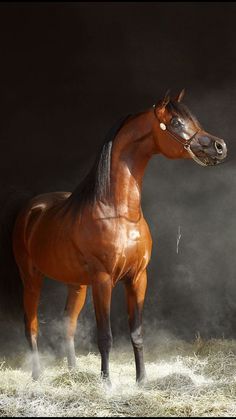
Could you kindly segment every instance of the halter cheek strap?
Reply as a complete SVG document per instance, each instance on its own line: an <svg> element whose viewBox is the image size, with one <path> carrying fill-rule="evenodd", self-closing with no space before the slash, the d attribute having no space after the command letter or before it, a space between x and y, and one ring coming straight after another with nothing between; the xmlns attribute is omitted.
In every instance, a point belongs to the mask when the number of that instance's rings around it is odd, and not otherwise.
<svg viewBox="0 0 236 419"><path fill-rule="evenodd" d="M208 165L204 163L203 163L193 152L190 147L190 143L189 145L183 147L188 151L188 152L194 161L195 161L200 165L205 167L206 166Z"/></svg>
<svg viewBox="0 0 236 419"><path fill-rule="evenodd" d="M158 117L156 113L156 105L154 104L153 106L154 110L154 114L158 122L160 127L163 131L167 131L172 138L176 141L183 145L184 149L188 151L188 152L194 161L195 160L199 165L203 166L207 166L207 164L203 163L192 151L190 146L192 141L195 137L196 135L199 131L198 130L194 133L190 139L183 141L183 138L181 137L169 130L165 124L166 123L161 122Z"/></svg>

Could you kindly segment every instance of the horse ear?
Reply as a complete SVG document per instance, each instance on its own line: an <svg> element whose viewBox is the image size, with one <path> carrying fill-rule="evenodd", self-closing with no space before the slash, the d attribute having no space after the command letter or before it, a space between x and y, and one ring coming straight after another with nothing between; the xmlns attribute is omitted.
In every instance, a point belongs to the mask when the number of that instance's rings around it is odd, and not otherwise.
<svg viewBox="0 0 236 419"><path fill-rule="evenodd" d="M174 101L181 102L185 94L185 89L181 89L183 90L175 97Z"/></svg>
<svg viewBox="0 0 236 419"><path fill-rule="evenodd" d="M165 108L170 101L170 90L169 88L165 94L164 98L160 101L160 108Z"/></svg>

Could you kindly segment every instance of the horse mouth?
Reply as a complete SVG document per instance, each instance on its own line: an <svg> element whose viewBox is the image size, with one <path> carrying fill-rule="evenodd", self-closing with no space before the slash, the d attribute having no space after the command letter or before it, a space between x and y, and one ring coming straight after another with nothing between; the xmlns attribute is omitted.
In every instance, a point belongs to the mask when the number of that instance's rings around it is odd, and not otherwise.
<svg viewBox="0 0 236 419"><path fill-rule="evenodd" d="M219 158L216 156L212 156L206 154L206 153L199 151L201 152L196 153L192 153L197 157L197 160L199 160L199 164L201 164L204 166L215 166L224 162L225 162L226 158L226 157L222 159L223 158Z"/></svg>
<svg viewBox="0 0 236 419"><path fill-rule="evenodd" d="M197 156L199 160L207 166L214 166L219 164L222 163L222 160L220 160L215 157L211 157L207 155L203 155L205 156Z"/></svg>

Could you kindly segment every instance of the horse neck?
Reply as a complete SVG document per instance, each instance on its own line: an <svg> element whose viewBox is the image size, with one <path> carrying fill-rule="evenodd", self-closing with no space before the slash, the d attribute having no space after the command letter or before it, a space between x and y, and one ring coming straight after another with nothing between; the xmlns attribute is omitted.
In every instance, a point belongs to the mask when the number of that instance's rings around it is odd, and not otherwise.
<svg viewBox="0 0 236 419"><path fill-rule="evenodd" d="M151 157L156 151L152 131L152 125L153 119L150 111L131 118L127 121L114 140L112 151L111 166L111 181L110 188L112 192L113 202L116 214L127 218L134 221L139 219L141 215L141 200L142 182L146 166Z"/></svg>

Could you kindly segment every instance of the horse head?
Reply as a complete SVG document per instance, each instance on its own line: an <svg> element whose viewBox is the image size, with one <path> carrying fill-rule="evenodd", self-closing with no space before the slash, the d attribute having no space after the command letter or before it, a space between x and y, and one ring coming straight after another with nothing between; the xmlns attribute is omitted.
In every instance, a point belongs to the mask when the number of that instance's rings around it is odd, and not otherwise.
<svg viewBox="0 0 236 419"><path fill-rule="evenodd" d="M205 131L197 119L182 102L184 94L184 89L177 96L171 99L168 91L162 100L157 105L153 105L155 115L157 122L157 126L155 132L155 139L158 151L159 152L169 158L192 158L199 164L203 166L212 166L223 162L227 155L227 147L223 139L217 137Z"/></svg>

